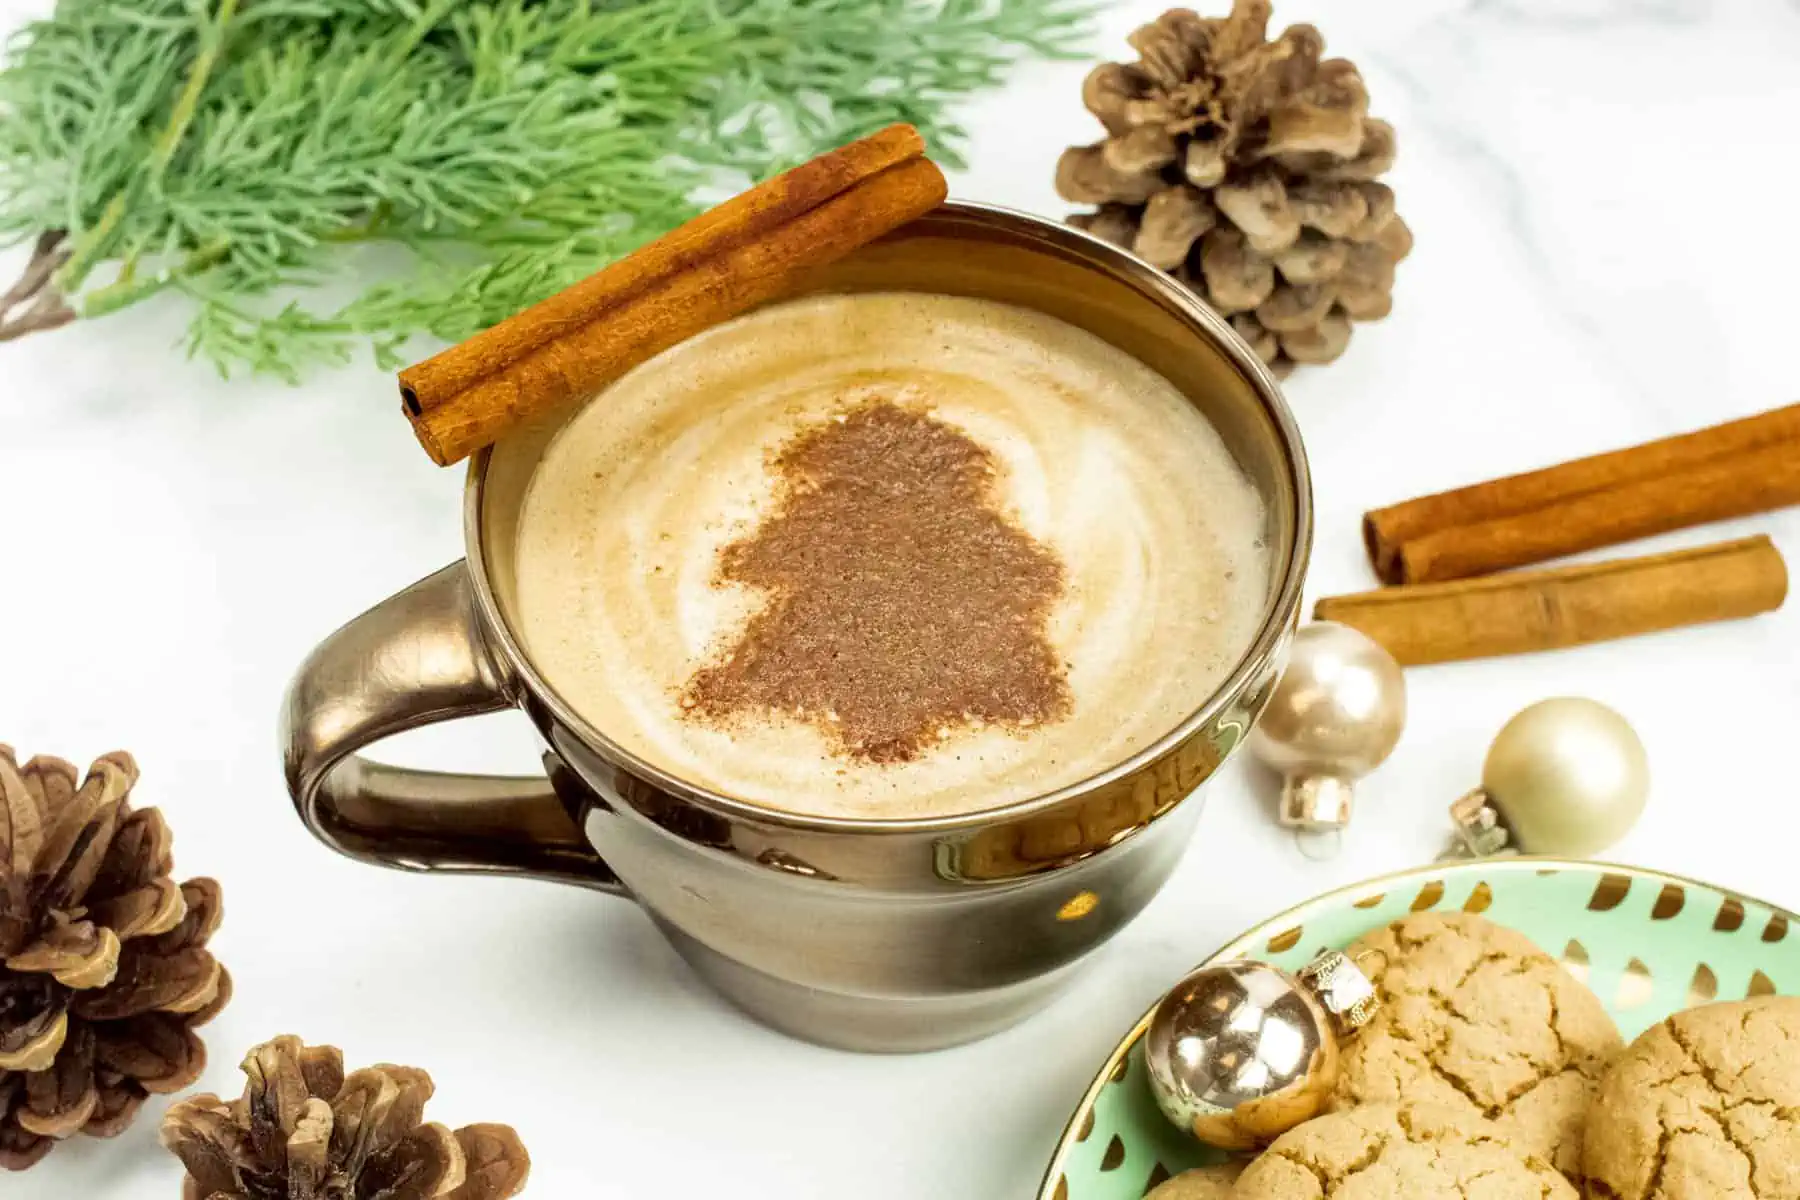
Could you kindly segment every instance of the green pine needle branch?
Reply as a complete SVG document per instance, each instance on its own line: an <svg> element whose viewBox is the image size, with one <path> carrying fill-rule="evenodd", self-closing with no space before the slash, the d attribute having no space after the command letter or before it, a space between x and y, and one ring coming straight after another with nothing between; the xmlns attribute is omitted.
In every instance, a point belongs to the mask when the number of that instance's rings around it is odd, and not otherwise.
<svg viewBox="0 0 1800 1200"><path fill-rule="evenodd" d="M162 293L184 293L195 306L186 347L227 373L244 368L293 380L366 344L390 367L416 336L457 341L570 283L694 214L698 205L898 119L918 125L939 158L953 163L961 131L946 114L958 96L996 85L1021 55L1066 55L1084 34L1084 0L61 0L51 18L24 26L7 44L0 74L0 244L33 243L24 275L0 298L0 341L115 311Z"/></svg>

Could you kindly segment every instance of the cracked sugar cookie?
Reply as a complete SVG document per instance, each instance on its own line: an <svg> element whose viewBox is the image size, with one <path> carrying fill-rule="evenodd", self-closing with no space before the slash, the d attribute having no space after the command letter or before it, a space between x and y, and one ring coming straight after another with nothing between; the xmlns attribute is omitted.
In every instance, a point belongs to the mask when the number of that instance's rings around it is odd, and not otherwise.
<svg viewBox="0 0 1800 1200"><path fill-rule="evenodd" d="M1375 1104L1317 1117L1283 1134L1245 1170L1231 1196L1235 1200L1576 1200L1579 1194L1547 1161L1522 1149L1489 1122L1440 1107Z"/></svg>
<svg viewBox="0 0 1800 1200"><path fill-rule="evenodd" d="M1797 1200L1800 1196L1800 997L1765 997L1714 1004L1675 1014L1637 1038L1606 1074L1588 1119L1584 1160L1590 1196L1603 1200Z"/></svg>
<svg viewBox="0 0 1800 1200"><path fill-rule="evenodd" d="M1243 1172L1243 1163L1225 1163L1192 1169L1165 1181L1146 1195L1143 1200L1234 1200L1233 1184Z"/></svg>
<svg viewBox="0 0 1800 1200"><path fill-rule="evenodd" d="M1384 1007L1344 1048L1341 1074L1330 1106L1339 1110L1370 1102L1401 1101L1441 1105L1466 1119L1487 1118L1521 1148L1544 1158L1572 1177L1579 1177L1585 1112L1603 1074L1623 1043L1600 1001L1558 963L1523 935L1468 913L1414 914L1360 940L1350 953L1376 952L1386 960L1375 979Z"/></svg>

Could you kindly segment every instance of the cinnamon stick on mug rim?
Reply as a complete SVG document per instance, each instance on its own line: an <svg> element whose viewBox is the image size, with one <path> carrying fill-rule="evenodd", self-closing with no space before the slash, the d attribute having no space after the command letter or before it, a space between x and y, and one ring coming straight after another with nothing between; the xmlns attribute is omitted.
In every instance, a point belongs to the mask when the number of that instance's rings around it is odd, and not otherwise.
<svg viewBox="0 0 1800 1200"><path fill-rule="evenodd" d="M1555 535L1541 534L1533 557L1499 561L1477 551L1474 561L1460 566L1426 565L1438 556L1433 549L1415 550L1409 564L1406 548L1415 542L1440 547L1476 540L1452 532L1539 513L1543 522L1566 529L1571 517L1605 510L1564 508L1579 499L1636 485L1642 490L1624 493L1620 501L1627 504L1662 503L1665 497L1653 485L1665 477L1735 460L1755 471L1780 463L1773 457L1754 457L1781 445L1800 457L1800 403L1703 429L1557 465L1426 496L1366 513L1363 524L1365 541L1375 573L1387 583L1415 583L1452 578L1534 561L1643 534L1580 529ZM1671 513L1646 523L1660 531L1719 517ZM1709 509L1729 516L1757 510L1746 497L1737 503L1721 500ZM1742 479L1742 469L1719 474L1734 491L1762 481ZM1766 508L1799 501L1775 497L1762 504Z"/></svg>
<svg viewBox="0 0 1800 1200"><path fill-rule="evenodd" d="M1759 536L1671 552L1539 571L1508 573L1442 583L1400 586L1318 600L1313 617L1353 626L1385 647L1402 665L1418 665L1524 653L1604 641L1688 625L1751 616L1780 608L1787 593L1787 571L1782 555L1767 536Z"/></svg>
<svg viewBox="0 0 1800 1200"><path fill-rule="evenodd" d="M404 410L426 452L440 465L449 465L494 442L520 424L586 396L660 351L782 294L800 273L834 260L934 209L948 194L943 174L926 158L923 137L910 125L895 125L807 162L704 213L593 275L399 374Z"/></svg>

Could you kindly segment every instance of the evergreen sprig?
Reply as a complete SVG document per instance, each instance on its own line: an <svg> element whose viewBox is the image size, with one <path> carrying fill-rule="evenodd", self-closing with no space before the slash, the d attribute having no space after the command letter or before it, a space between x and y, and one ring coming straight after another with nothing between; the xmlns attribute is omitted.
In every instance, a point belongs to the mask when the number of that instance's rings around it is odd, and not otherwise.
<svg viewBox="0 0 1800 1200"><path fill-rule="evenodd" d="M387 367L418 334L456 341L549 294L692 215L699 204L897 119L918 125L939 158L953 163L961 131L946 114L958 96L995 85L1021 54L1066 54L1083 33L1083 0L61 0L51 18L26 25L8 42L0 75L0 244L36 239L26 273L0 300L0 340L113 311L173 290L195 302L187 349L227 373L242 367L294 379L318 363L343 362L365 341Z"/></svg>

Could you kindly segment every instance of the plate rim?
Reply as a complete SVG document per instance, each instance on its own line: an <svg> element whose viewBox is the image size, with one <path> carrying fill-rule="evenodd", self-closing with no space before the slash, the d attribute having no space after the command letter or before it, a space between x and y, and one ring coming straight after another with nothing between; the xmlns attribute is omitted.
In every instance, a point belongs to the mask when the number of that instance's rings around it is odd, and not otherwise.
<svg viewBox="0 0 1800 1200"><path fill-rule="evenodd" d="M1416 866L1368 878L1323 892L1277 913L1247 929L1189 968L1196 969L1230 958L1244 957L1247 950L1270 935L1304 923L1308 914L1370 889L1422 879L1451 877L1472 871L1501 872L1528 870L1537 873L1572 870L1621 875L1655 882L1702 888L1764 908L1800 925L1800 915L1784 906L1696 878L1654 868L1592 860L1548 856L1514 855ZM1074 1133L1121 1062L1142 1038L1161 997L1136 1020L1100 1065L1063 1127L1035 1195L1035 1200L1057 1200L1053 1192L1075 1143Z"/></svg>

